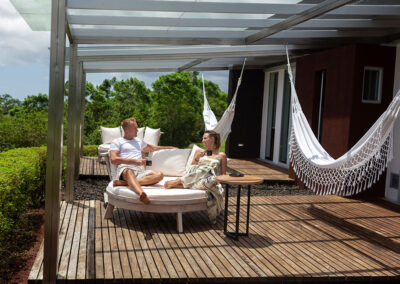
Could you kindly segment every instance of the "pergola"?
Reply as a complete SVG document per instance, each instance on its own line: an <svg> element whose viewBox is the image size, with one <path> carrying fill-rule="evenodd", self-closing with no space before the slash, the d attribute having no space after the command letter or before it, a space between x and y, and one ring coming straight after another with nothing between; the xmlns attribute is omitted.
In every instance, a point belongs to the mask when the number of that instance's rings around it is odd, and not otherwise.
<svg viewBox="0 0 400 284"><path fill-rule="evenodd" d="M140 72L198 70L231 70L242 64L243 58L247 57L246 68L260 68L284 62L286 44L292 56L300 56L318 50L353 43L390 43L400 38L400 2L396 0L281 0L117 0L111 1L99 0L10 0L33 30L51 30L49 108L47 158L44 258L43 282L55 284L57 277L57 265L60 194L62 167L64 76L66 48L69 54L68 139L66 201L73 201L73 183L79 168L79 150L83 121L86 72ZM69 40L69 50L66 46L66 35Z"/></svg>

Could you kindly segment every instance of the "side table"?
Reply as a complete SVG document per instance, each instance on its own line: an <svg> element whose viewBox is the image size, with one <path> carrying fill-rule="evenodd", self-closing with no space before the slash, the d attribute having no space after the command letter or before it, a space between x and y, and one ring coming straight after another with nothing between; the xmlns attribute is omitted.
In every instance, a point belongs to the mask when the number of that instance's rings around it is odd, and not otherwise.
<svg viewBox="0 0 400 284"><path fill-rule="evenodd" d="M238 236L248 236L249 225L250 205L250 190L252 184L258 184L263 183L263 179L259 177L255 176L250 176L246 175L241 177L234 177L227 175L221 175L217 177L217 181L221 183L226 185L225 192L225 202L224 225L224 234L235 239L238 239ZM236 225L235 232L227 232L228 202L229 185L238 185L237 197L236 208ZM246 228L246 232L244 233L239 232L239 225L240 203L240 198L241 186L248 186L247 190L248 190L247 194L248 196L247 207Z"/></svg>

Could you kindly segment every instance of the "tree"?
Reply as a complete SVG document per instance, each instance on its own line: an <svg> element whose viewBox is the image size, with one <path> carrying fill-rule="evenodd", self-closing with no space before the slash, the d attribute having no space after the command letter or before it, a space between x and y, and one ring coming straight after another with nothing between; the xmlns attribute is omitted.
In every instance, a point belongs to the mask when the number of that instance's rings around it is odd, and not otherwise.
<svg viewBox="0 0 400 284"><path fill-rule="evenodd" d="M202 118L202 103L200 89L194 84L195 74L187 72L179 72L161 76L158 80L153 83L153 91L151 94L151 113L150 126L155 127L160 127L164 133L161 138L161 143L164 144L174 145L180 147L187 147L189 143L200 140L201 134L204 129L204 124Z"/></svg>
<svg viewBox="0 0 400 284"><path fill-rule="evenodd" d="M49 99L47 94L43 94L39 93L38 95L31 95L24 99L22 103L22 110L26 113L31 112L43 111L47 111L48 109L48 105Z"/></svg>
<svg viewBox="0 0 400 284"><path fill-rule="evenodd" d="M11 95L7 94L2 94L4 95L0 95L0 114L9 114L14 115L17 110L20 106L21 105L21 101L17 99L14 99Z"/></svg>
<svg viewBox="0 0 400 284"><path fill-rule="evenodd" d="M150 90L146 86L144 82L140 81L136 78L130 78L126 80L116 81L113 86L115 93L114 97L115 105L116 110L119 115L119 121L129 117L135 117L140 125L146 126L149 122L150 102Z"/></svg>

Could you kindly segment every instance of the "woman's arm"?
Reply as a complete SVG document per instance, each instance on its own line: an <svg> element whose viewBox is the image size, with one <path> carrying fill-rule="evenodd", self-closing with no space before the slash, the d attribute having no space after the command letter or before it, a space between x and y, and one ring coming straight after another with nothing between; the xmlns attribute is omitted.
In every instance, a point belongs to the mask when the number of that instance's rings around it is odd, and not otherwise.
<svg viewBox="0 0 400 284"><path fill-rule="evenodd" d="M221 175L225 175L226 174L227 164L227 157L225 153L221 152L220 151L219 155L221 158Z"/></svg>
<svg viewBox="0 0 400 284"><path fill-rule="evenodd" d="M204 157L205 152L204 150L198 149L195 153L194 157L192 161L191 165L195 165L198 164L199 160L203 155Z"/></svg>

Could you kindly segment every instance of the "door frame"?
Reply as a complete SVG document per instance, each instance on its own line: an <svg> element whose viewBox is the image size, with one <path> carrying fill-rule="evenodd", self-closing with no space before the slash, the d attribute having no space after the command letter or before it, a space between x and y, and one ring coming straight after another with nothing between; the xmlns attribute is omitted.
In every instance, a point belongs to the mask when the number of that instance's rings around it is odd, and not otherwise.
<svg viewBox="0 0 400 284"><path fill-rule="evenodd" d="M264 70L265 76L264 82L263 103L262 115L261 132L260 151L260 155L259 159L285 168L289 168L290 162L288 157L287 163L283 163L279 161L280 142L281 136L282 111L284 90L285 77L285 73L287 70L287 65L281 65L270 68ZM270 96L269 92L270 74L278 71L278 80L276 102L275 122L275 126L273 158L272 160L265 159L267 138L266 140L267 125L268 115L267 111L268 109L269 95ZM289 135L290 137L291 123L291 118L289 118ZM295 73L295 63L292 66L293 73Z"/></svg>

